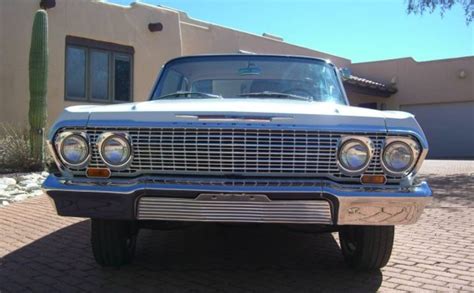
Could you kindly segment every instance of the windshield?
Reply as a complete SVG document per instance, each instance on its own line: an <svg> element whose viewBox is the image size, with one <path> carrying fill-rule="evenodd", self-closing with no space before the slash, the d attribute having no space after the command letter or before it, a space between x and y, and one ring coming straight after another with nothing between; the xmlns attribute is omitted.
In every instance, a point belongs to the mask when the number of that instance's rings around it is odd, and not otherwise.
<svg viewBox="0 0 474 293"><path fill-rule="evenodd" d="M202 56L176 59L166 65L152 95L152 99L221 98L237 98L260 99L266 98L275 99L291 99L346 104L334 67L323 61L308 58L248 55L236 55L234 56Z"/></svg>

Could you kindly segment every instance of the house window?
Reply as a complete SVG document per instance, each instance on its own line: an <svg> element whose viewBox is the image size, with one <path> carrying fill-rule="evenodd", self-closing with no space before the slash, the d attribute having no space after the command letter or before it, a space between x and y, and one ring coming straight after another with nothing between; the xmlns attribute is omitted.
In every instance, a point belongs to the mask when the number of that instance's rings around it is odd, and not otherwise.
<svg viewBox="0 0 474 293"><path fill-rule="evenodd" d="M133 101L133 57L134 51L133 47L126 46L76 37L66 36L65 97L66 100L81 101L104 103L116 103Z"/></svg>

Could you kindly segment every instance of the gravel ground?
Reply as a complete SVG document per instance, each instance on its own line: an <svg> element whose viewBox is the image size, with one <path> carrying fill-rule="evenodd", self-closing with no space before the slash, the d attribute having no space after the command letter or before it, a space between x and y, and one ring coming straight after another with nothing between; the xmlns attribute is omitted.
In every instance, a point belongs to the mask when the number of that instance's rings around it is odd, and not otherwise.
<svg viewBox="0 0 474 293"><path fill-rule="evenodd" d="M34 173L20 173L0 175L0 206L8 205L11 203L20 201L36 196L43 194L41 187L42 183L49 174L46 172L36 172Z"/></svg>

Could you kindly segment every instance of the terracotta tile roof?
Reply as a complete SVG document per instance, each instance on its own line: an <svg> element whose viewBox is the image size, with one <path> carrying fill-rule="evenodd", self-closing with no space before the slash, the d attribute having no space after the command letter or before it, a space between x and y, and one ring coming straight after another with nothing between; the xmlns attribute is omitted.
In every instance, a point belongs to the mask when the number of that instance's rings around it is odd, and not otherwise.
<svg viewBox="0 0 474 293"><path fill-rule="evenodd" d="M347 84L354 86L358 88L364 89L369 91L373 91L374 95L377 95L377 93L383 93L383 96L389 96L397 92L397 88L391 85L386 84L379 82L356 76L355 76L351 74L347 77L342 77L344 83Z"/></svg>

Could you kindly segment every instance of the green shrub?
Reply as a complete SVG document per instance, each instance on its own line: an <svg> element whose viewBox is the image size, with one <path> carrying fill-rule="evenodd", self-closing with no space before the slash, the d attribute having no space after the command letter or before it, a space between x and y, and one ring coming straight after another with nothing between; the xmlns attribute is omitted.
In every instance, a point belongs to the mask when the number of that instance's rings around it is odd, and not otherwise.
<svg viewBox="0 0 474 293"><path fill-rule="evenodd" d="M4 123L0 125L0 173L28 172L31 171L43 171L41 159L36 159L31 155L29 130L27 128L10 124Z"/></svg>

